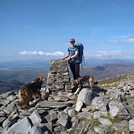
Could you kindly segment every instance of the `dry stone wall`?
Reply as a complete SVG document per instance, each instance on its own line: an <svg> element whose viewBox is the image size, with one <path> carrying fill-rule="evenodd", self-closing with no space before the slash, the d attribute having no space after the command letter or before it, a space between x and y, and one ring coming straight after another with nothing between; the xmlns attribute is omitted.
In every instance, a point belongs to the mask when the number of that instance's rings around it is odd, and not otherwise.
<svg viewBox="0 0 134 134"><path fill-rule="evenodd" d="M50 89L51 91L64 90L70 89L70 79L68 66L67 61L63 60L51 60L50 67L48 74L47 81L47 89Z"/></svg>

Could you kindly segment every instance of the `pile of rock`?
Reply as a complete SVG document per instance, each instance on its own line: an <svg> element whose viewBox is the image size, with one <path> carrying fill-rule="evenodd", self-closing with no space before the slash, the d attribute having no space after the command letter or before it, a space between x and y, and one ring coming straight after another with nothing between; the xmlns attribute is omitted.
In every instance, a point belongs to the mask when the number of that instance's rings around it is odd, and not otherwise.
<svg viewBox="0 0 134 134"><path fill-rule="evenodd" d="M50 89L51 89L51 91L61 90L65 90L69 88L70 88L70 82L69 71L67 61L63 60L51 60L50 69L48 74L47 83L47 88Z"/></svg>
<svg viewBox="0 0 134 134"><path fill-rule="evenodd" d="M94 86L93 91L92 91L85 87L84 87L77 96L69 91L71 90L59 90L53 91L47 95L46 92L47 88L45 87L41 88L41 93L43 97L42 99L39 99L30 103L31 107L30 109L26 109L19 111L16 106L17 100L18 102L18 97L17 92L12 92L2 93L0 96L0 133L5 134L72 134L116 134L134 134L134 80L130 79L126 79L126 80L118 82L118 85L115 87L113 83L108 89L104 88L99 88L98 86Z"/></svg>

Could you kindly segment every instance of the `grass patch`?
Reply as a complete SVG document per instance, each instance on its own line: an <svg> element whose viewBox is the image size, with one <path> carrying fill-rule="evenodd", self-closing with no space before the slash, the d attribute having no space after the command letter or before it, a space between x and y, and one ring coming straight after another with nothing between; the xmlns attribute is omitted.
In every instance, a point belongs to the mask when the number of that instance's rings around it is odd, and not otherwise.
<svg viewBox="0 0 134 134"><path fill-rule="evenodd" d="M105 118L110 120L112 123L113 124L114 123L118 123L122 121L122 119L115 117L117 118L112 118L109 112L108 112L107 116L102 115L101 118Z"/></svg>
<svg viewBox="0 0 134 134"><path fill-rule="evenodd" d="M99 81L99 84L112 84L112 83L120 81L124 79L127 79L127 75L121 75L123 76L119 76L115 77L102 80Z"/></svg>
<svg viewBox="0 0 134 134"><path fill-rule="evenodd" d="M124 80L132 79L133 78L134 80L134 75L120 75L120 76L108 78L106 79L100 80L98 85L99 87L104 88L104 87L107 88L112 87L110 86L115 87L120 83L118 82L120 82Z"/></svg>

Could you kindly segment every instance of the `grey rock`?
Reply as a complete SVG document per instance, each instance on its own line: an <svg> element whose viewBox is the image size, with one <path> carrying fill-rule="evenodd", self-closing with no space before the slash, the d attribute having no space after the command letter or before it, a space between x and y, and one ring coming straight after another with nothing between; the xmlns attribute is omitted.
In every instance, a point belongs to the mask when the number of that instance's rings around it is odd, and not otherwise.
<svg viewBox="0 0 134 134"><path fill-rule="evenodd" d="M0 127L0 134L2 134L4 130L4 129L1 125Z"/></svg>
<svg viewBox="0 0 134 134"><path fill-rule="evenodd" d="M66 102L70 99L68 97L64 96L56 96L55 95L54 100L62 102Z"/></svg>
<svg viewBox="0 0 134 134"><path fill-rule="evenodd" d="M42 122L42 120L40 116L37 111L34 111L29 117L31 120L33 125L34 125L38 124Z"/></svg>
<svg viewBox="0 0 134 134"><path fill-rule="evenodd" d="M70 101L71 102L67 101L69 102L63 102L49 101L42 101L44 102L40 102L35 106L38 108L64 108L73 103Z"/></svg>
<svg viewBox="0 0 134 134"><path fill-rule="evenodd" d="M121 98L119 98L125 94L119 90L115 90L111 89L113 90L108 90L107 93L108 97L109 95L110 100L115 99L121 100Z"/></svg>
<svg viewBox="0 0 134 134"><path fill-rule="evenodd" d="M76 128L78 126L79 122L80 122L78 118L74 117L71 118L72 126L74 128Z"/></svg>
<svg viewBox="0 0 134 134"><path fill-rule="evenodd" d="M95 132L99 134L106 134L108 130L108 127L103 125L98 125L100 126L95 126L94 129Z"/></svg>
<svg viewBox="0 0 134 134"><path fill-rule="evenodd" d="M6 121L6 117L0 117L0 123L1 125L4 121L5 119Z"/></svg>
<svg viewBox="0 0 134 134"><path fill-rule="evenodd" d="M82 101L84 104L89 105L91 104L92 98L92 92L93 91L89 90L89 88L83 88L80 92L78 96L77 101Z"/></svg>
<svg viewBox="0 0 134 134"><path fill-rule="evenodd" d="M58 115L58 122L63 126L68 128L69 126L69 116L64 112L59 112Z"/></svg>
<svg viewBox="0 0 134 134"><path fill-rule="evenodd" d="M2 127L5 128L9 128L13 123L11 120L7 119L3 121L5 122L2 123Z"/></svg>
<svg viewBox="0 0 134 134"><path fill-rule="evenodd" d="M43 134L52 134L53 130L53 126L52 122L48 122L50 123L41 123L40 125L41 131L42 129Z"/></svg>
<svg viewBox="0 0 134 134"><path fill-rule="evenodd" d="M78 112L82 109L83 103L81 100L77 100L75 108L76 111Z"/></svg>
<svg viewBox="0 0 134 134"><path fill-rule="evenodd" d="M42 130L41 129L39 126L33 126L30 131L29 134L43 134Z"/></svg>
<svg viewBox="0 0 134 134"><path fill-rule="evenodd" d="M92 91L87 88L83 88L80 92L78 96L75 108L75 109L78 113L82 108L83 104L90 105L92 100Z"/></svg>
<svg viewBox="0 0 134 134"><path fill-rule="evenodd" d="M108 102L111 101L104 96L98 96L100 97L95 97L92 102L92 106L93 106L98 110L105 112L107 111Z"/></svg>
<svg viewBox="0 0 134 134"><path fill-rule="evenodd" d="M69 109L68 111L68 115L71 117L75 116L76 114L76 113L75 109Z"/></svg>
<svg viewBox="0 0 134 134"><path fill-rule="evenodd" d="M125 82L120 82L117 87L118 88L122 88L125 84Z"/></svg>
<svg viewBox="0 0 134 134"><path fill-rule="evenodd" d="M93 130L89 130L86 134L96 134Z"/></svg>
<svg viewBox="0 0 134 134"><path fill-rule="evenodd" d="M0 117L6 116L6 113L4 111L0 111Z"/></svg>
<svg viewBox="0 0 134 134"><path fill-rule="evenodd" d="M56 120L57 120L57 112L56 112L53 110L52 109L46 117L45 117L49 123L50 120L52 122Z"/></svg>
<svg viewBox="0 0 134 134"><path fill-rule="evenodd" d="M65 127L63 126L58 126L54 128L54 132L57 134L66 134L65 129Z"/></svg>
<svg viewBox="0 0 134 134"><path fill-rule="evenodd" d="M109 104L110 112L111 115L114 119L114 117L118 117L124 119L126 119L130 117L130 116L126 108L121 102L116 100L112 100L112 102L111 100Z"/></svg>
<svg viewBox="0 0 134 134"><path fill-rule="evenodd" d="M108 125L108 126L112 125L112 122L108 119L104 118L100 118L98 121L103 125Z"/></svg>
<svg viewBox="0 0 134 134"><path fill-rule="evenodd" d="M9 115L10 114L14 111L16 111L16 109L17 109L14 101L12 102L7 106L3 109L4 112Z"/></svg>
<svg viewBox="0 0 134 134"><path fill-rule="evenodd" d="M32 125L30 122L30 119L27 117L25 117L25 118L16 123L10 127L7 131L8 132L3 133L6 134L27 134L31 131Z"/></svg>
<svg viewBox="0 0 134 134"><path fill-rule="evenodd" d="M80 118L84 118L90 120L93 114L90 112L81 112L76 115Z"/></svg>
<svg viewBox="0 0 134 134"><path fill-rule="evenodd" d="M126 120L124 120L118 123L115 123L113 126L113 128L117 131L122 130L122 131L129 128L128 127L129 122Z"/></svg>
<svg viewBox="0 0 134 134"><path fill-rule="evenodd" d="M108 117L106 116L108 116L108 112L99 111L95 111L93 114L93 118L98 119L102 116Z"/></svg>
<svg viewBox="0 0 134 134"><path fill-rule="evenodd" d="M132 118L129 122L129 130L134 132L134 118Z"/></svg>

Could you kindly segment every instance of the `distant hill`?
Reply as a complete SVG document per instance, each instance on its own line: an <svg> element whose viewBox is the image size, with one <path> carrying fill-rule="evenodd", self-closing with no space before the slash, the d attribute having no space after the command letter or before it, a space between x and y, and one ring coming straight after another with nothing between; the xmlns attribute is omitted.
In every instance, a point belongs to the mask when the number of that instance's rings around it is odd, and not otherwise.
<svg viewBox="0 0 134 134"><path fill-rule="evenodd" d="M9 82L0 81L0 93L9 92L7 91L17 90L21 87L23 87L21 86L25 84L17 80L11 80L13 81Z"/></svg>
<svg viewBox="0 0 134 134"><path fill-rule="evenodd" d="M25 70L0 70L0 93L9 91L13 90L17 90L23 85L30 82L36 78L40 76L48 77L47 76L48 72L48 68L35 68L37 69ZM46 84L45 81L44 84Z"/></svg>
<svg viewBox="0 0 134 134"><path fill-rule="evenodd" d="M14 61L0 62L0 70L26 70L40 68L49 68L50 66L51 59L45 60L40 59L36 60L34 59L32 60L24 60ZM89 59L85 59L85 62L86 66L90 66L94 67L108 63L108 64L115 63L134 63L134 60L130 60L114 59L103 59L91 58Z"/></svg>
<svg viewBox="0 0 134 134"><path fill-rule="evenodd" d="M81 74L84 75L88 74L93 75L96 79L97 80L106 79L104 78L114 77L118 75L129 74L130 74L134 73L134 63L122 62L124 63L110 63L102 65L101 65L94 67L85 66L81 71Z"/></svg>
<svg viewBox="0 0 134 134"><path fill-rule="evenodd" d="M81 75L84 75L89 74L95 76L96 79L98 80L102 79L119 75L126 74L134 73L134 63L128 62L124 62L120 63L109 63L96 66L95 67L89 66L86 65L86 66L81 67ZM41 67L39 68L28 69L18 70L0 70L0 81L2 81L9 82L13 80L17 80L23 83L27 83L36 78L39 76L42 76L47 77L49 69L49 67Z"/></svg>
<svg viewBox="0 0 134 134"><path fill-rule="evenodd" d="M24 83L27 83L40 76L42 76L47 77L48 71L50 69L46 68L35 68L37 69L23 70L0 70L0 80L2 81L9 82L13 80L17 80Z"/></svg>
<svg viewBox="0 0 134 134"><path fill-rule="evenodd" d="M26 70L40 68L49 68L50 64L50 60L22 60L18 61L12 61L4 62L0 62L0 70Z"/></svg>
<svg viewBox="0 0 134 134"><path fill-rule="evenodd" d="M13 69L4 70L0 70L0 93L3 92L13 90L18 90L24 83L28 83L39 76L42 76L47 77L49 69L49 66L46 66L46 68L44 64L44 67L41 67L35 68L35 65L32 69L31 67L26 69L23 68L22 71L18 66L17 70L12 68ZM88 65L82 67L84 68L81 68L81 75L88 75L86 74L92 75L94 76L96 80L101 80L106 78L115 77L118 75L129 74L134 74L134 62L119 62L115 63L110 63L99 65L93 67ZM44 82L44 86L46 83L47 82ZM31 64L30 62L29 64ZM71 73L70 74L71 76Z"/></svg>

